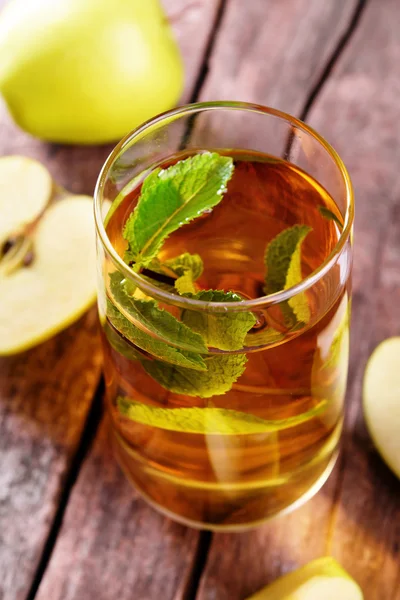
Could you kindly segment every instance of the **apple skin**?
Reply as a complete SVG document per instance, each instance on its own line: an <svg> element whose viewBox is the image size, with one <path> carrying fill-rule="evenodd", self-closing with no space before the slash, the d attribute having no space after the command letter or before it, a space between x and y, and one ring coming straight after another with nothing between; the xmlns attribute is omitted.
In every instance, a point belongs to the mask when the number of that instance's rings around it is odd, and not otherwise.
<svg viewBox="0 0 400 600"><path fill-rule="evenodd" d="M35 136L52 142L89 144L110 142L119 139L145 120L175 105L181 93L183 82L183 70L180 53L158 0L12 0L0 14L0 90L16 123L24 130Z"/></svg>

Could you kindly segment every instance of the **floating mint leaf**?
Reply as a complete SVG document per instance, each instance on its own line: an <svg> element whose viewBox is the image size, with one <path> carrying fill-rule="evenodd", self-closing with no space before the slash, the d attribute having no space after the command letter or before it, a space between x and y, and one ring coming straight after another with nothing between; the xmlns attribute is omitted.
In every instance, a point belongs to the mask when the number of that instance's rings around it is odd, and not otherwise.
<svg viewBox="0 0 400 600"><path fill-rule="evenodd" d="M266 420L251 414L229 409L213 408L208 407L202 408L195 407L187 408L166 408L151 406L119 396L117 400L117 405L122 415L141 424L172 431L208 435L212 434L221 435L244 435L265 433L278 431L299 425L319 415L326 410L327 403L324 399L316 407L305 413L284 419L274 420Z"/></svg>
<svg viewBox="0 0 400 600"><path fill-rule="evenodd" d="M166 169L157 169L147 176L143 183L138 203L135 209L126 222L123 234L128 243L128 250L127 257L136 263L136 268L149 265L152 259L156 257L165 239L175 230L199 216L206 210L216 206L222 199L227 183L232 176L234 167L232 158L221 156L216 153L205 152L178 162Z"/></svg>
<svg viewBox="0 0 400 600"><path fill-rule="evenodd" d="M246 335L256 322L255 316L250 312L215 312L199 311L184 309L181 317L183 322L194 331L201 335L209 346L223 350L240 350L243 346ZM184 296L206 302L237 302L243 300L240 296L232 292L226 292L219 290L204 290L194 294L186 294Z"/></svg>
<svg viewBox="0 0 400 600"><path fill-rule="evenodd" d="M107 316L112 325L125 337L141 349L160 360L163 360L174 365L178 365L193 370L205 371L207 367L203 359L200 354L184 350L180 350L161 341L156 339L143 331L134 325L108 300L107 303Z"/></svg>
<svg viewBox="0 0 400 600"><path fill-rule="evenodd" d="M343 341L348 345L350 312L350 304L346 309L346 310L333 337L333 338L328 355L323 364L323 369L332 368L336 368L340 365L342 358L348 353L343 350Z"/></svg>
<svg viewBox="0 0 400 600"><path fill-rule="evenodd" d="M168 260L164 264L174 272L178 276L175 282L175 287L180 294L192 293L192 294L196 293L194 283L201 275L203 271L203 262L201 257L197 254L184 253L176 257Z"/></svg>
<svg viewBox="0 0 400 600"><path fill-rule="evenodd" d="M158 361L149 361L143 364L146 372L165 388L175 393L206 398L216 395L220 395L225 393L230 390L233 384L243 373L247 359L244 354L233 354L229 355L215 354L205 359L207 371L201 372L186 368L175 367Z"/></svg>
<svg viewBox="0 0 400 600"><path fill-rule="evenodd" d="M326 207L321 205L317 208L322 216L327 219L335 222L342 231L343 228L343 224L339 217L333 212L329 209Z"/></svg>
<svg viewBox="0 0 400 600"><path fill-rule="evenodd" d="M124 284L123 276L118 272L110 274L110 286L111 292L114 298L137 323L152 333L169 343L189 351L199 353L207 353L207 347L201 335L193 331L167 311L162 309L158 308L155 301L151 299L149 300L137 299L127 293Z"/></svg>
<svg viewBox="0 0 400 600"><path fill-rule="evenodd" d="M267 270L264 289L265 293L269 294L287 289L297 284L302 280L301 265L301 250L302 242L311 230L311 227L304 225L296 225L283 231L274 238L268 245L265 252L265 265ZM308 323L310 316L310 311L306 297L304 293L299 293L289 299L287 303L281 305L284 315L291 327L298 322Z"/></svg>

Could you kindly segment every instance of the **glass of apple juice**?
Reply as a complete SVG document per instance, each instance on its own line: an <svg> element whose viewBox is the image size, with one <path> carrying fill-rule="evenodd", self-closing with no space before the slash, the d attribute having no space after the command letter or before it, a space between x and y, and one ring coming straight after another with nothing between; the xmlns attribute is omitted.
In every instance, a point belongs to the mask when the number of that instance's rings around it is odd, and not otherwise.
<svg viewBox="0 0 400 600"><path fill-rule="evenodd" d="M307 125L284 113L262 106L233 102L212 102L185 106L160 115L135 130L119 143L102 168L95 194L95 212L98 240L99 294L107 410L110 418L113 449L121 466L136 488L152 505L179 522L199 528L233 531L256 525L307 500L321 487L335 464L341 432L348 363L353 206L351 182L342 161L328 143Z"/></svg>

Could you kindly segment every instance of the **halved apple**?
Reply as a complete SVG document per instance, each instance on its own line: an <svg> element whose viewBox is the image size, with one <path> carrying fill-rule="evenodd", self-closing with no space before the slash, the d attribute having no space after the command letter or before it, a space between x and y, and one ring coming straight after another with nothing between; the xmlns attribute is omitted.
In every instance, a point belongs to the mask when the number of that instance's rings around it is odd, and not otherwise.
<svg viewBox="0 0 400 600"><path fill-rule="evenodd" d="M363 404L365 420L371 436L382 457L395 474L400 478L400 337L392 337L381 343L374 351L368 361L364 377L363 392Z"/></svg>
<svg viewBox="0 0 400 600"><path fill-rule="evenodd" d="M91 197L86 196L73 196L66 193L61 199L53 199L53 182L47 170L40 164L22 157L6 157L0 160L0 237L3 241L0 259L0 355L9 355L25 350L49 338L79 318L95 300L96 294L95 232Z"/></svg>
<svg viewBox="0 0 400 600"><path fill-rule="evenodd" d="M301 568L280 578L248 599L251 600L363 600L363 594L359 586L333 557L324 557L313 561Z"/></svg>
<svg viewBox="0 0 400 600"><path fill-rule="evenodd" d="M8 156L0 158L0 248L7 241L10 236L17 234L25 227L36 219L42 213L52 196L53 184L50 174L42 164L30 158L19 156Z"/></svg>

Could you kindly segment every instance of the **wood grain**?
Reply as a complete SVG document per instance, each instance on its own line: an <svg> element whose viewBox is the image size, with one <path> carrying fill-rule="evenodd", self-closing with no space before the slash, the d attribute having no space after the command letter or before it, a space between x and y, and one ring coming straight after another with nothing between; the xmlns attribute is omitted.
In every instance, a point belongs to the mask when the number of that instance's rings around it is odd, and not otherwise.
<svg viewBox="0 0 400 600"><path fill-rule="evenodd" d="M179 45L181 52L185 70L185 85L180 104L188 103L191 98L198 78L202 68L203 58L212 35L218 12L221 0L161 0L163 4Z"/></svg>
<svg viewBox="0 0 400 600"><path fill-rule="evenodd" d="M0 597L4 600L17 600L25 598L36 569L58 504L63 482L80 438L100 372L100 357L97 345L97 316L94 308L86 317L63 333L37 348L13 358L1 359L0 364L0 583Z"/></svg>
<svg viewBox="0 0 400 600"><path fill-rule="evenodd" d="M238 100L265 104L293 114L300 114L306 99L320 77L330 57L346 30L358 0L279 0L253 0L246 2L239 0L230 0L227 4L211 58L209 72L200 95L200 100Z"/></svg>
<svg viewBox="0 0 400 600"><path fill-rule="evenodd" d="M330 139L341 154L351 173L355 187L357 213L355 235L354 305L352 355L349 388L350 409L345 442L345 457L340 484L336 490L337 500L331 524L330 550L349 570L364 587L366 600L400 599L400 484L380 460L365 429L361 405L362 379L366 361L375 346L386 337L400 334L400 289L399 272L400 258L399 213L400 184L398 174L400 159L398 105L400 82L398 74L398 58L400 54L400 41L397 24L400 18L400 4L394 0L370 0L351 44L325 88L310 117L311 123Z"/></svg>
<svg viewBox="0 0 400 600"><path fill-rule="evenodd" d="M59 502L66 476L76 451L99 378L101 361L97 337L97 316L94 308L75 325L52 340L28 352L13 358L0 361L0 599L5 600L21 600L26 598L40 560ZM20 131L10 120L4 104L0 102L0 154L21 154L38 159L46 165L58 183L75 193L92 194L99 171L112 146L108 145L95 147L67 146L43 143ZM191 94L217 12L218 0L210 0L187 2L183 0L165 0L165 4L172 19L174 28L182 48L188 76L182 101L187 101ZM138 570L146 578L146 557L138 552ZM174 543L179 544L185 537L185 532L179 532ZM176 577L183 562L177 562L175 572ZM161 535L167 525L160 525ZM63 572L67 581L71 574ZM157 537L157 524L153 530ZM191 546L183 544L189 552ZM112 517L118 518L117 511Z"/></svg>
<svg viewBox="0 0 400 600"><path fill-rule="evenodd" d="M198 534L159 515L138 496L115 462L107 443L107 422L103 423L95 444L83 468L65 515L61 534L49 567L37 594L37 600L81 600L88 599L108 600L113 597L122 600L153 600L161 596L166 600L174 600L180 598L191 570Z"/></svg>
<svg viewBox="0 0 400 600"><path fill-rule="evenodd" d="M66 598L154 598L160 588L166 598L182 598L191 572L199 535L173 524L147 507L125 479L107 447L104 424L94 449L81 473L69 503L65 521L49 566L39 591L39 597L47 599ZM98 356L95 342L85 342L88 333L83 321L74 330L76 357L65 351L60 360L68 372L75 372L81 364L80 378L88 383L85 396L81 398L79 386L63 384L62 391L70 387L68 398L60 393L59 400L80 409L80 414L70 416L76 424L69 447L58 442L56 460L49 450L47 462L32 458L37 467L33 473L28 444L24 447L14 433L7 438L11 453L26 463L27 495L34 494L41 511L31 509L18 482L19 473L10 476L11 460L4 466L5 477L11 477L10 489L14 489L21 507L18 513L12 506L10 493L3 508L8 519L15 518L15 533L8 543L14 549L7 562L8 573L0 567L0 597L4 600L18 600L25 597L53 519L64 476L70 462L73 447L77 445L93 391L89 379L90 371L86 361L94 354L98 373ZM3 145L4 152L16 151L39 158L47 165L58 182L75 192L92 193L98 173L111 147L68 147L44 144L19 132L4 117L0 123L7 138L13 140L13 147ZM183 101L187 100L192 93L219 4L217 0L190 2L183 0L164 0L182 50L188 76ZM36 442L38 457L52 442L45 427L38 425ZM51 366L41 375L48 391L56 387L60 372ZM23 390L37 377L37 368L19 366ZM57 419L68 422L68 412L58 402L57 409L49 413L49 419L57 428ZM32 512L31 532L27 527L24 512ZM52 395L47 392L46 401L40 410L45 414ZM44 360L38 349L32 352L33 361ZM3 573L8 582L1 597ZM16 358L16 365L25 364L23 358ZM6 372L4 382L10 386L10 377ZM32 444L31 432L27 432L28 441ZM35 401L33 391L27 401ZM68 331L61 339L70 340ZM34 489L36 479L42 484ZM26 559L17 563L22 554ZM39 384L32 383L33 389Z"/></svg>
<svg viewBox="0 0 400 600"><path fill-rule="evenodd" d="M258 530L235 537L226 535L215 536L198 596L199 600L241 600L278 576L326 553L332 553L362 585L366 600L400 600L399 548L400 544L400 485L377 455L363 423L361 403L362 376L367 358L375 345L384 338L400 333L400 282L399 191L398 165L400 160L398 105L400 40L397 25L400 19L400 4L394 0L370 0L351 40L322 90L309 116L310 123L328 139L340 153L350 171L356 191L356 233L351 364L348 393L348 413L342 458L329 481L314 499L293 514L266 525Z"/></svg>

